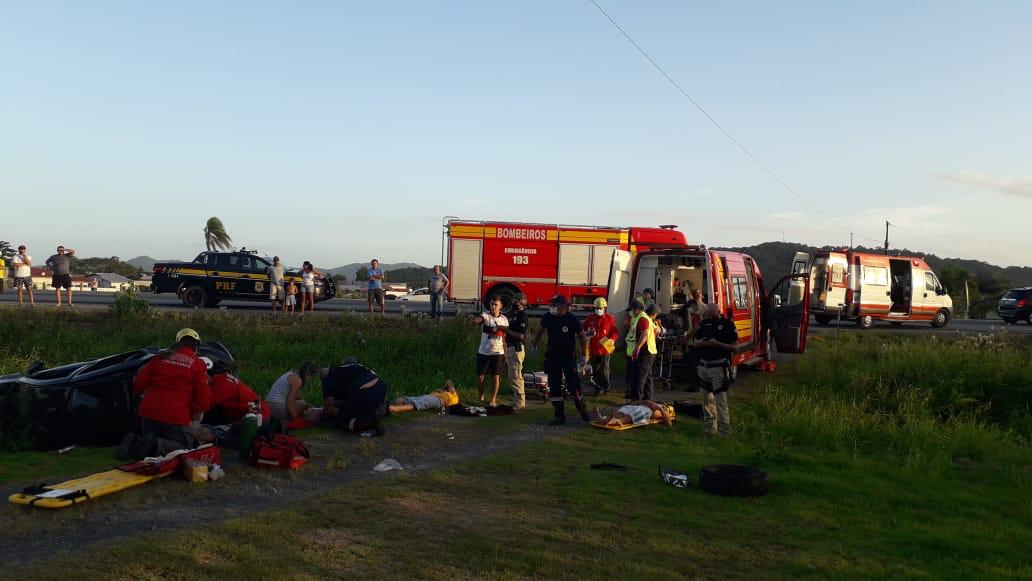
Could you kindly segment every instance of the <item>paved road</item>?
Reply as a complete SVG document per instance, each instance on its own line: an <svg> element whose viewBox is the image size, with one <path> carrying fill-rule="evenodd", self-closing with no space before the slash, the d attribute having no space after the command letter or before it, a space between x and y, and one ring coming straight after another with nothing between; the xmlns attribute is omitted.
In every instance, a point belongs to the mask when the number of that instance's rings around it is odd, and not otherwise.
<svg viewBox="0 0 1032 581"><path fill-rule="evenodd" d="M938 334L969 333L987 333L999 331L1006 328L1012 332L1032 335L1032 325L1022 324L1008 326L997 320L952 320L946 329L935 330L926 322L905 323L897 328L885 322L875 322L874 330L910 333L930 332ZM350 311L365 312L367 307L366 301L358 299L335 299L317 304L315 313L324 315ZM84 292L73 294L76 309L106 309L113 301L113 295L107 293ZM183 312L188 309L175 296L169 294L153 295L141 294L154 309ZM236 301L223 301L220 306L237 312L248 313L261 313L270 310L269 304L264 302ZM429 303L422 303L403 301L387 301L386 312L396 316L404 311L429 313ZM39 306L45 308L53 308L55 303L53 292L36 292L36 299ZM17 305L17 297L13 291L0 292L0 305ZM810 330L815 333L836 332L836 325L822 326L811 320ZM861 332L853 322L846 321L841 324L840 332ZM530 309L530 316L541 316L545 311L540 309ZM445 314L454 314L456 309L454 305L446 305ZM468 311L472 308L467 306L463 308ZM214 311L217 309L203 309L207 311Z"/></svg>

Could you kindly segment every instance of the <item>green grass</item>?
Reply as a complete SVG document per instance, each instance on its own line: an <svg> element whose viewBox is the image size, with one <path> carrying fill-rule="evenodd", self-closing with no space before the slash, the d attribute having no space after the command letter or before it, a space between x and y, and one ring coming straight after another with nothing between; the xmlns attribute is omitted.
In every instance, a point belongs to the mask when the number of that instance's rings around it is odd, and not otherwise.
<svg viewBox="0 0 1032 581"><path fill-rule="evenodd" d="M704 440L699 422L684 418L671 429L659 426L618 433L570 428L553 437L478 460L418 474L400 473L335 488L277 510L91 548L88 560L72 552L8 574L23 578L71 575L112 578L270 577L300 579L353 575L376 578L552 578L811 577L1032 578L1032 453L1023 428L1031 383L1022 383L1032 347L1013 338L947 341L922 336L860 335L813 339L809 353L771 375L743 374L732 400L733 437ZM288 361L311 352L324 359L352 352L371 362L401 391L425 390L449 376L470 387L476 329L453 322L440 326L417 321L371 321L352 316L301 326L293 323L218 317L149 322L150 329L126 329L130 339L104 337L121 333L104 318L86 324L65 338L59 326L43 328L36 341L54 333L66 350L95 338L106 354L151 337L164 337L186 321L236 344L246 374L269 381ZM757 499L730 499L669 487L655 474L658 464L695 474L702 465L727 462L759 465L770 474L771 494ZM507 430L545 419L547 409L528 415L487 420L469 441L504 435ZM628 464L645 472L592 472L588 464L605 461ZM428 421L414 413L405 422ZM37 462L37 471L59 468ZM19 356L3 354L4 366Z"/></svg>

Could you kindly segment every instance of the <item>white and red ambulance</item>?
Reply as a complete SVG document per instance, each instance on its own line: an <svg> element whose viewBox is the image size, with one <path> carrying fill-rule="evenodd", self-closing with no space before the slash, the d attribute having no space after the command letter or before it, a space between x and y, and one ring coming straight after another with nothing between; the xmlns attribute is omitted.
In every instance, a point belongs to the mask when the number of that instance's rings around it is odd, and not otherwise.
<svg viewBox="0 0 1032 581"><path fill-rule="evenodd" d="M811 309L817 322L825 326L837 318L855 320L860 328L869 329L876 320L884 320L896 325L909 321L926 321L936 328L945 327L953 315L953 303L945 288L921 256L896 256L859 252L848 249L835 251L819 251L812 256L801 252L795 254L792 273L809 273L811 282ZM797 283L795 294L803 292Z"/></svg>
<svg viewBox="0 0 1032 581"><path fill-rule="evenodd" d="M750 363L773 356L774 351L797 354L805 349L809 312L810 292L792 294L793 288L809 289L809 273L792 274L768 288L754 259L742 253L709 250L703 245L688 245L685 235L673 226L649 227L607 227L446 219L444 226L444 248L446 271L450 280L449 299L458 302L479 303L497 295L506 306L517 293L525 295L531 305L546 305L556 293L564 295L576 306L589 306L597 296L607 298L610 310L620 322L630 300L646 288L655 290L655 301L664 314L683 313L694 289L701 290L707 303L716 301L724 315L734 322L739 334L739 349L733 364Z"/></svg>

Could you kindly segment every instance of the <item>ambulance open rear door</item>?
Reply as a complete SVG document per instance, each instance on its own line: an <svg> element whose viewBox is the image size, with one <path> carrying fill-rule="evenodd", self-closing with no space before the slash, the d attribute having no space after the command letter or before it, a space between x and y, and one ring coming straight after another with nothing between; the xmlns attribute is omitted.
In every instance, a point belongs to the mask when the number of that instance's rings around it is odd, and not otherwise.
<svg viewBox="0 0 1032 581"><path fill-rule="evenodd" d="M609 312L618 321L622 321L623 317L631 298L632 282L632 258L629 252L621 250L613 250L608 285L608 294L607 299Z"/></svg>

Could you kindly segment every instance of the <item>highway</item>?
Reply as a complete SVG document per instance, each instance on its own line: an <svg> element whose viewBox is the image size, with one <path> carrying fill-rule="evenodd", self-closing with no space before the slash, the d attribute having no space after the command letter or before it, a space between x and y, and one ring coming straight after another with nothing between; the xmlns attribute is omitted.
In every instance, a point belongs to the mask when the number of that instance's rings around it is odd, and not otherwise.
<svg viewBox="0 0 1032 581"><path fill-rule="evenodd" d="M1000 332L1004 329L1017 333L1032 335L1032 324L1005 325L1001 320L987 319L983 320L952 320L945 329L934 329L926 322L905 323L897 327L884 322L876 322L873 330L912 333L954 334L959 332L968 334ZM317 304L315 314L324 316L344 312L368 312L366 301L359 299L333 299ZM114 297L112 293L82 292L73 294L76 309L103 310L113 303ZM271 311L269 303L245 301L222 301L219 307L199 310L203 312L218 312L223 308L234 312L262 314ZM153 309L163 311L183 312L189 310L172 294L152 295L144 292L140 296L148 301ZM402 301L387 301L386 311L389 315L398 316L403 312L414 313L429 313L429 303ZM826 327L811 320L810 328L812 333L863 332L848 320L837 327L834 322ZM37 308L55 308L55 298L52 291L36 292ZM10 289L0 294L0 306L17 306L17 295ZM445 314L455 315L456 305L445 305ZM532 316L539 316L544 313L544 309L531 309L528 313ZM464 311L472 310L470 306L463 306Z"/></svg>

